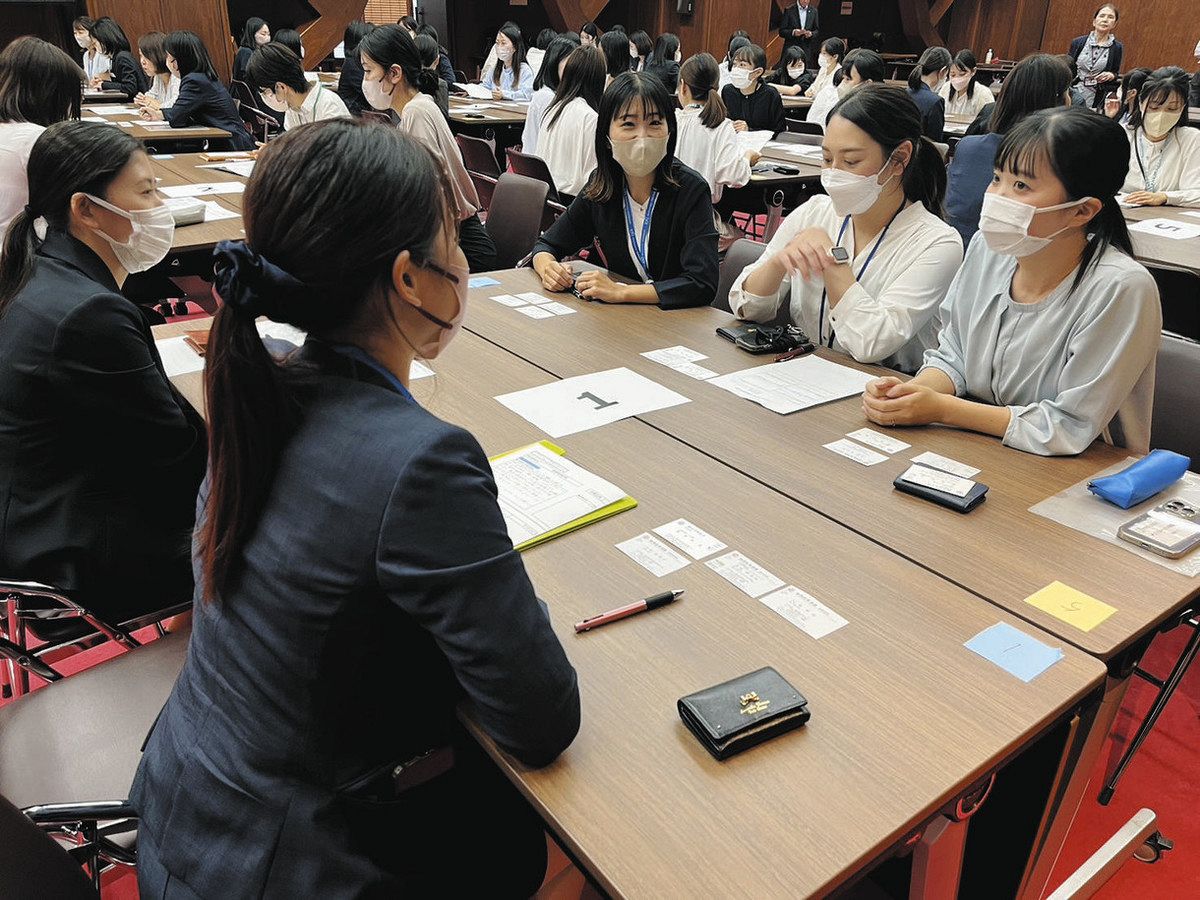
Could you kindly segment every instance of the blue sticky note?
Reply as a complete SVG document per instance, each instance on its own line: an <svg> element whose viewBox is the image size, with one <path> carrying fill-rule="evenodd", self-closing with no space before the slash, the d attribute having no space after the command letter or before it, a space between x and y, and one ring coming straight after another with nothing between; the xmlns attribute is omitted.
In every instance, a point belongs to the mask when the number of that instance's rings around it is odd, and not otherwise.
<svg viewBox="0 0 1200 900"><path fill-rule="evenodd" d="M1005 623L998 623L976 635L964 644L965 647L994 663L1027 683L1064 657L1062 650L1047 645Z"/></svg>
<svg viewBox="0 0 1200 900"><path fill-rule="evenodd" d="M501 283L496 279L484 276L477 276L469 279L469 288L477 288L498 285Z"/></svg>

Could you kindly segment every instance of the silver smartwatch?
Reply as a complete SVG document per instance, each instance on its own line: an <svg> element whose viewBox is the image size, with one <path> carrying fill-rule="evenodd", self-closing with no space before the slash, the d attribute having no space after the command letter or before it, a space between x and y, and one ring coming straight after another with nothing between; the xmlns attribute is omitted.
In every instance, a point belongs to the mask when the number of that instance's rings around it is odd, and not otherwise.
<svg viewBox="0 0 1200 900"><path fill-rule="evenodd" d="M838 246L834 246L827 251L835 263L840 265L849 263L850 259L850 255L845 248Z"/></svg>

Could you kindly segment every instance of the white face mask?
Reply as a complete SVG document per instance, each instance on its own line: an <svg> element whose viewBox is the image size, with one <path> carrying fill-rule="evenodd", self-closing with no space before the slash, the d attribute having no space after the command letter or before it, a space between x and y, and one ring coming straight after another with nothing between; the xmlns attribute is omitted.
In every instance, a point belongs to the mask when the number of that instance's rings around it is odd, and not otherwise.
<svg viewBox="0 0 1200 900"><path fill-rule="evenodd" d="M818 57L818 61L820 68L824 69L829 67L833 61L831 57L824 53L820 53Z"/></svg>
<svg viewBox="0 0 1200 900"><path fill-rule="evenodd" d="M788 76L794 80L798 79L803 75L805 70L803 66L798 66L796 67L788 67L787 70Z"/></svg>
<svg viewBox="0 0 1200 900"><path fill-rule="evenodd" d="M656 138L647 136L626 140L610 141L614 158L626 173L635 177L641 177L653 171L664 160L669 137Z"/></svg>
<svg viewBox="0 0 1200 900"><path fill-rule="evenodd" d="M968 75L956 76L950 77L950 82L955 91L960 92L964 92L971 81L972 76L968 74Z"/></svg>
<svg viewBox="0 0 1200 900"><path fill-rule="evenodd" d="M75 39L80 48L86 50L90 46L91 40L90 36L86 34L82 35L76 35Z"/></svg>
<svg viewBox="0 0 1200 900"><path fill-rule="evenodd" d="M261 91L260 96L263 102L268 108L277 112L286 112L289 108L287 102L279 98L277 94L273 92Z"/></svg>
<svg viewBox="0 0 1200 900"><path fill-rule="evenodd" d="M1143 129L1148 136L1155 138L1159 138L1169 133L1182 118L1182 109L1174 111L1162 109L1143 111Z"/></svg>
<svg viewBox="0 0 1200 900"><path fill-rule="evenodd" d="M96 231L111 247L119 263L126 272L135 273L148 270L163 260L171 249L175 227L170 208L164 205L144 210L127 211L90 194L85 194L92 202L129 220L133 227L129 239L123 243L118 242L102 230Z"/></svg>
<svg viewBox="0 0 1200 900"><path fill-rule="evenodd" d="M682 59L681 51L677 50L674 56L674 60L676 63L680 63Z"/></svg>
<svg viewBox="0 0 1200 900"><path fill-rule="evenodd" d="M855 85L850 82L846 79L844 79L836 88L839 100L845 98Z"/></svg>
<svg viewBox="0 0 1200 900"><path fill-rule="evenodd" d="M989 248L994 252L1018 258L1026 257L1043 249L1070 227L1065 227L1047 237L1029 236L1028 230L1034 216L1039 213L1067 209L1081 204L1089 198L1041 208L996 194L985 193L982 202L979 227Z"/></svg>
<svg viewBox="0 0 1200 900"><path fill-rule="evenodd" d="M730 71L730 81L733 86L739 89L747 88L752 80L750 70L735 68Z"/></svg>
<svg viewBox="0 0 1200 900"><path fill-rule="evenodd" d="M374 109L382 111L391 108L393 85L389 84L387 90L383 89L383 81L364 79L362 85L362 91L367 101Z"/></svg>
<svg viewBox="0 0 1200 900"><path fill-rule="evenodd" d="M510 46L502 46L498 44L496 46L496 57L503 62L507 62L513 57L513 48Z"/></svg>
<svg viewBox="0 0 1200 900"><path fill-rule="evenodd" d="M821 182L832 203L835 213L839 217L858 215L864 213L874 205L884 188L895 176L891 176L881 185L877 180L879 175L885 171L890 163L890 158L876 175L859 175L834 168L823 168L821 172Z"/></svg>

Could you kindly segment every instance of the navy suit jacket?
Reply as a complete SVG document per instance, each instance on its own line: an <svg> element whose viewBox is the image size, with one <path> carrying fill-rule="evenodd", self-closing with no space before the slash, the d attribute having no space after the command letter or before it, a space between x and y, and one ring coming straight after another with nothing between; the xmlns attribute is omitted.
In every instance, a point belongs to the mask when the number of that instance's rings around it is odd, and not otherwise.
<svg viewBox="0 0 1200 900"><path fill-rule="evenodd" d="M797 4L793 3L784 12L780 23L779 34L784 41L781 59L789 47L798 45L804 52L808 64L812 64L815 49L819 44L819 13L816 6L810 4L806 14L807 25L800 25L800 13ZM792 36L792 30L803 28L813 33L810 38L803 38Z"/></svg>
<svg viewBox="0 0 1200 900"><path fill-rule="evenodd" d="M113 59L110 68L112 77L101 84L102 90L118 90L124 92L130 100L139 93L145 92L148 88L148 81L140 65L129 51L119 51Z"/></svg>
<svg viewBox="0 0 1200 900"><path fill-rule="evenodd" d="M664 309L692 307L710 304L715 296L719 277L719 262L711 192L703 176L676 160L673 171L679 186L662 186L651 220L647 273L653 280L659 296L659 306ZM548 252L560 259L598 241L609 269L636 282L641 282L629 249L623 188L606 203L593 202L580 195L574 199L568 209L540 238L531 253Z"/></svg>
<svg viewBox="0 0 1200 900"><path fill-rule="evenodd" d="M371 108L362 92L362 87L364 72L358 53L347 53L340 72L337 92L346 104L349 112L353 115L357 115L366 110Z"/></svg>
<svg viewBox="0 0 1200 900"><path fill-rule="evenodd" d="M120 620L187 600L192 592L189 545L196 494L206 462L206 439L202 421L169 383L147 323L137 306L122 296L108 268L89 247L64 232L51 228L36 254L32 278L8 305L0 322L0 571L11 577L45 582L65 590L104 617Z"/></svg>
<svg viewBox="0 0 1200 900"><path fill-rule="evenodd" d="M577 680L505 529L488 460L474 437L407 400L375 370L310 338L285 369L300 398L301 420L286 444L234 588L211 604L197 597L187 662L149 738L131 794L153 858L140 874L143 896L298 897L404 896L404 881L363 850L378 838L380 810L397 845L422 824L405 818L403 800L372 802L353 789L364 777L447 743L455 724L455 706L464 695L473 703L475 719L499 745L530 766L547 764L571 742L580 723Z"/></svg>
<svg viewBox="0 0 1200 900"><path fill-rule="evenodd" d="M230 144L233 150L253 150L255 145L254 140L245 127L234 102L224 85L199 72L193 72L181 78L178 97L172 106L163 110L164 117L174 127L201 125L223 129L231 133Z"/></svg>
<svg viewBox="0 0 1200 900"><path fill-rule="evenodd" d="M917 105L922 115L922 133L931 140L937 142L944 142L944 126L945 100L931 89L926 83L920 82L916 90L908 88L909 95Z"/></svg>
<svg viewBox="0 0 1200 900"><path fill-rule="evenodd" d="M965 248L978 229L983 196L992 180L996 155L1004 136L999 134L988 133L981 135L964 137L959 142L948 170L948 182L945 203L946 221L960 233Z"/></svg>

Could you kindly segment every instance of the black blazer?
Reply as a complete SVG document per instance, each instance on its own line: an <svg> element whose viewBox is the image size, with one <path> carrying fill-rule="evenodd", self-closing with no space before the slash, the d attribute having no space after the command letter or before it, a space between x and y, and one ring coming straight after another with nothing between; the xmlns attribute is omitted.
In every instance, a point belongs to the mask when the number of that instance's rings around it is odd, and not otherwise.
<svg viewBox="0 0 1200 900"><path fill-rule="evenodd" d="M44 582L69 592L102 615L120 620L186 600L192 592L188 549L196 494L206 462L206 439L203 423L169 384L147 323L137 307L122 296L109 270L90 248L66 233L51 229L37 252L32 277L0 317L0 570L10 577Z"/></svg>
<svg viewBox="0 0 1200 900"><path fill-rule="evenodd" d="M924 82L920 82L915 92L911 87L906 90L922 114L922 133L932 141L944 142L944 126L945 100Z"/></svg>
<svg viewBox="0 0 1200 900"><path fill-rule="evenodd" d="M719 262L711 190L700 174L676 160L672 171L679 186L662 185L651 220L648 273L658 293L660 309L670 309L703 306L711 303L717 290ZM609 269L636 282L641 282L629 249L623 190L606 203L595 203L580 195L573 200L567 211L542 235L531 253L549 252L557 259L577 252L597 239Z"/></svg>
<svg viewBox="0 0 1200 900"><path fill-rule="evenodd" d="M785 114L781 94L760 80L754 93L748 96L731 84L727 84L721 91L721 96L727 110L727 115L730 120L745 120L750 131L767 130L776 133L786 130Z"/></svg>
<svg viewBox="0 0 1200 900"><path fill-rule="evenodd" d="M1123 55L1123 44L1114 38L1108 52L1106 63L1103 71L1112 73L1116 77L1109 82L1096 85L1095 98L1093 108L1102 109L1104 97L1109 93L1118 89L1120 85L1121 64ZM1083 49L1086 45L1089 35L1083 35L1072 40L1068 54L1077 61Z"/></svg>
<svg viewBox="0 0 1200 900"><path fill-rule="evenodd" d="M677 89L680 64L671 59L666 61L661 65L655 65L648 62L644 70L646 73L655 75L663 82L670 92L674 93Z"/></svg>
<svg viewBox="0 0 1200 900"><path fill-rule="evenodd" d="M353 115L358 115L364 111L371 108L362 92L362 87L364 72L358 53L354 52L347 55L343 62L339 78L337 93L345 103L349 112Z"/></svg>
<svg viewBox="0 0 1200 900"><path fill-rule="evenodd" d="M982 107L975 118L968 127L964 136L972 136L988 133L990 127L991 119L995 109L996 104L994 100Z"/></svg>
<svg viewBox="0 0 1200 900"><path fill-rule="evenodd" d="M148 81L138 62L129 51L119 51L112 60L110 70L111 78L101 84L102 90L120 90L130 99L148 89Z"/></svg>
<svg viewBox="0 0 1200 900"><path fill-rule="evenodd" d="M253 49L244 47L239 47L235 55L232 70L232 76L233 80L242 81L246 81L246 69L249 61L253 53Z"/></svg>
<svg viewBox="0 0 1200 900"><path fill-rule="evenodd" d="M255 145L254 139L246 129L232 98L223 84L198 72L193 72L181 78L179 93L174 105L162 111L165 119L174 127L185 127L191 125L201 125L228 130L231 135L230 143L233 150L253 150Z"/></svg>
<svg viewBox="0 0 1200 900"><path fill-rule="evenodd" d="M1193 75L1190 83L1189 92L1189 106L1194 107L1200 107L1200 70Z"/></svg>
<svg viewBox="0 0 1200 900"><path fill-rule="evenodd" d="M424 828L404 800L374 801L355 783L453 739L456 705L464 696L473 703L475 719L498 744L529 766L548 764L572 741L581 719L576 678L505 528L488 460L474 437L406 399L375 370L310 339L287 367L292 376L305 371L299 424L282 453L268 500L244 553L237 587L211 604L197 600L187 662L148 740L130 797L140 814L139 881L144 896L297 897L413 896L401 872ZM485 815L491 798L469 797L470 815ZM436 782L423 789L431 806L444 798ZM368 848L381 842L391 846L385 858L373 858Z"/></svg>
<svg viewBox="0 0 1200 900"><path fill-rule="evenodd" d="M782 53L786 54L787 49L792 46L798 46L804 51L807 64L812 66L814 57L814 49L819 46L820 37L819 32L819 13L816 6L810 5L806 13L808 24L804 25L800 24L800 11L798 5L794 3L784 11L779 28L779 35L784 41ZM792 35L792 31L799 28L804 28L813 33L810 38L800 38Z"/></svg>

